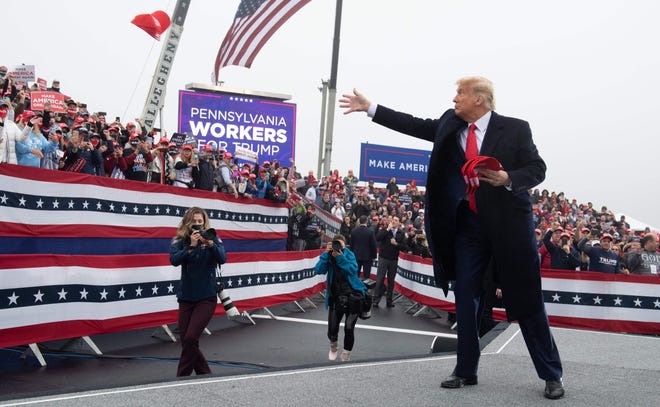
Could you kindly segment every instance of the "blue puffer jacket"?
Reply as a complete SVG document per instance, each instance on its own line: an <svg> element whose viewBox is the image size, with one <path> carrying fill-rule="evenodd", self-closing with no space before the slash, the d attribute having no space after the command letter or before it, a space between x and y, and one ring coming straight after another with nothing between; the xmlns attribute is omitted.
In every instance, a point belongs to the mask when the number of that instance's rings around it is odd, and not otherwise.
<svg viewBox="0 0 660 407"><path fill-rule="evenodd" d="M213 247L204 247L200 244L188 252L190 242L189 238L183 241L173 241L170 247L170 261L173 266L177 266L181 265L181 281L176 295L179 300L190 301L192 302L216 296L216 265L226 263L226 253L223 245L216 235Z"/></svg>
<svg viewBox="0 0 660 407"><path fill-rule="evenodd" d="M335 258L337 267L347 281L354 290L359 291L365 296L367 288L359 278L357 273L358 269L357 262L354 253L347 248L343 248L343 253ZM327 310L331 295L331 286L333 279L333 274L336 270L331 260L332 255L328 251L324 251L321 255L315 267L315 274L326 274L326 293L325 304Z"/></svg>

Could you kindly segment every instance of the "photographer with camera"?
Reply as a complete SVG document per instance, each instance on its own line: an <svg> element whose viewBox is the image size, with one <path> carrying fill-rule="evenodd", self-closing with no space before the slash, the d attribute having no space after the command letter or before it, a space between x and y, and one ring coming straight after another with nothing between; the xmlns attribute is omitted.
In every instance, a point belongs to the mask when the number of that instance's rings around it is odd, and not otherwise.
<svg viewBox="0 0 660 407"><path fill-rule="evenodd" d="M222 242L218 237L214 229L209 227L209 217L203 209L198 207L192 207L187 210L179 224L177 232L170 246L170 261L173 266L181 266L181 277L179 286L176 293L179 306L179 313L178 324L182 346L182 350L176 376L190 376L194 370L196 374L210 374L211 371L205 358L199 349L199 338L212 317L216 308L217 301L216 266L226 262L226 253Z"/></svg>
<svg viewBox="0 0 660 407"><path fill-rule="evenodd" d="M560 225L556 225L552 228L548 229L544 237L543 242L550 256L550 268L558 270L575 270L581 265L580 253L573 247L571 235L564 232L564 229Z"/></svg>
<svg viewBox="0 0 660 407"><path fill-rule="evenodd" d="M410 249L410 253L425 258L432 257L428 246L428 242L426 238L425 233L423 229L413 229L409 232L408 241L408 245Z"/></svg>
<svg viewBox="0 0 660 407"><path fill-rule="evenodd" d="M328 309L328 327L327 336L330 341L329 360L336 360L338 351L338 334L341 321L345 315L344 340L344 346L340 357L343 362L350 360L350 355L354 345L354 328L362 308L363 299L366 295L367 288L359 278L357 272L358 268L355 256L346 246L343 235L338 234L327 244L326 249L321 255L315 267L315 274L326 274L326 309Z"/></svg>

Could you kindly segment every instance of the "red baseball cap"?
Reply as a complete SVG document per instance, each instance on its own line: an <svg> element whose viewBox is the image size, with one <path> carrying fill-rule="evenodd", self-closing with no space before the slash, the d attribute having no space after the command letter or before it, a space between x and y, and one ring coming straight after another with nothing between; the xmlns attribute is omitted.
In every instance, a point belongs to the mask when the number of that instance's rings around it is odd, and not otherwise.
<svg viewBox="0 0 660 407"><path fill-rule="evenodd" d="M186 144L182 146L182 150L188 149L189 150L193 150L193 147L191 145L187 144Z"/></svg>

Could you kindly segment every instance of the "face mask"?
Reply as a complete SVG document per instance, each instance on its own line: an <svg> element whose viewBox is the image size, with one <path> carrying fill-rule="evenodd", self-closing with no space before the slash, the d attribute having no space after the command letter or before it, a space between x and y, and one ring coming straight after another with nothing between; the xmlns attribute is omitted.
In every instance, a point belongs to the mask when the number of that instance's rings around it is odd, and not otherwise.
<svg viewBox="0 0 660 407"><path fill-rule="evenodd" d="M68 108L67 110L67 114L72 117L76 114L77 110L76 108Z"/></svg>
<svg viewBox="0 0 660 407"><path fill-rule="evenodd" d="M4 117L5 119L8 113L7 109L0 109L0 118L4 119Z"/></svg>

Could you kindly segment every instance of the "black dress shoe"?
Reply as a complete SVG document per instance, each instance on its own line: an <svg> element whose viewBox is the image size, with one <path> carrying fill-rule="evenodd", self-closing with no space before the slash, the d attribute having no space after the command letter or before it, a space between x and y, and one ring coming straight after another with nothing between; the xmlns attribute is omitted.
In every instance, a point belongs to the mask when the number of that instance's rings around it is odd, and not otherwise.
<svg viewBox="0 0 660 407"><path fill-rule="evenodd" d="M467 385L477 385L478 383L477 377L460 377L455 375L451 375L441 382L441 387L446 388L461 388Z"/></svg>
<svg viewBox="0 0 660 407"><path fill-rule="evenodd" d="M565 393L562 380L561 379L554 381L546 381L546 385L544 393L544 396L549 399L558 399L564 396Z"/></svg>

